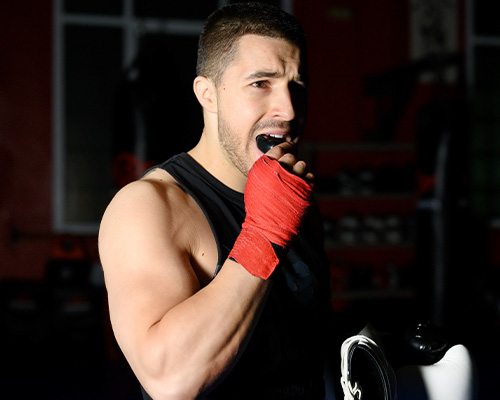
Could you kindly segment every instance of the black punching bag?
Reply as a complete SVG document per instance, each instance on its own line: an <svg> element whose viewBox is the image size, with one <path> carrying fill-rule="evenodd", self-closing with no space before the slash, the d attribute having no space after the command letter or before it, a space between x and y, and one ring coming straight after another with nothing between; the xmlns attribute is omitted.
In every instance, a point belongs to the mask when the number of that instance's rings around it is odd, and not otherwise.
<svg viewBox="0 0 500 400"><path fill-rule="evenodd" d="M113 178L115 186L119 188L130 182L139 178L150 167L180 152L189 150L196 144L202 129L202 113L192 90L192 82L195 75L196 52L195 41L185 43L183 53L179 55L179 44L165 35L148 35L141 39L138 54L129 67L124 70L122 78L117 88L113 132ZM186 58L186 53L191 56Z"/></svg>

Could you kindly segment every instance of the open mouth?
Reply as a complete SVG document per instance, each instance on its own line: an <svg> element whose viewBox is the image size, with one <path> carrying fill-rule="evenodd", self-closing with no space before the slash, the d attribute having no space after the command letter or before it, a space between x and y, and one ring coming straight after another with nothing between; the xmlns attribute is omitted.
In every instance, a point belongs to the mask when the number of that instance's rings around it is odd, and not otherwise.
<svg viewBox="0 0 500 400"><path fill-rule="evenodd" d="M277 145L286 141L286 136L284 135L273 135L261 134L256 137L257 146L261 152L265 153L272 148Z"/></svg>

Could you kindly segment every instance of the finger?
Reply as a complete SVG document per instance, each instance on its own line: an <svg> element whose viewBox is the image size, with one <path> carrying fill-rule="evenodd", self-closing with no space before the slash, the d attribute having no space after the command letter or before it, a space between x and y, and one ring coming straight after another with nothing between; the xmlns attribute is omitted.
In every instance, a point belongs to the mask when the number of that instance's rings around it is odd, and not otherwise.
<svg viewBox="0 0 500 400"><path fill-rule="evenodd" d="M307 165L304 161L300 160L293 165L293 171L295 174L300 176L305 175L305 174L307 170Z"/></svg>
<svg viewBox="0 0 500 400"><path fill-rule="evenodd" d="M302 178L310 184L313 184L314 180L314 176L313 173L309 172L307 172L305 176Z"/></svg>
<svg viewBox="0 0 500 400"><path fill-rule="evenodd" d="M296 175L300 177L309 183L313 183L314 179L314 177L313 173L309 171L309 167L305 161L299 160L298 162L294 164L292 172Z"/></svg>
<svg viewBox="0 0 500 400"><path fill-rule="evenodd" d="M278 160L283 156L288 153L289 153L293 152L294 146L294 144L289 142L284 142L277 145L275 146L269 150L266 154L268 156L277 160Z"/></svg>
<svg viewBox="0 0 500 400"><path fill-rule="evenodd" d="M302 160L296 160L296 157L294 155L287 153L279 160L280 164L286 169L290 172L302 178L310 183L314 180L314 176L309 170L309 168L306 162Z"/></svg>
<svg viewBox="0 0 500 400"><path fill-rule="evenodd" d="M280 163L291 170L293 169L293 167L297 162L296 156L294 154L290 153L285 153L285 154L281 156L278 160Z"/></svg>

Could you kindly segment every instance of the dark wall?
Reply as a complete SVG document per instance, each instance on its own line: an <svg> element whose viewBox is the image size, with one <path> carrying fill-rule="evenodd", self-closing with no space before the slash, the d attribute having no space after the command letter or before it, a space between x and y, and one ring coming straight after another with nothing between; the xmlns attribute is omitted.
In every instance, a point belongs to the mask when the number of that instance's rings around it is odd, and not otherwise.
<svg viewBox="0 0 500 400"><path fill-rule="evenodd" d="M382 72L407 62L409 53L408 42L408 1L384 0L374 2L359 0L338 1L334 0L317 0L313 2L295 1L295 13L303 25L308 36L310 77L310 103L306 138L310 140L329 141L359 141L372 129L375 122L375 103L363 93L363 79L368 75Z"/></svg>
<svg viewBox="0 0 500 400"><path fill-rule="evenodd" d="M49 241L48 234L51 229L52 163L51 117L52 31L52 2L48 0L3 2L0 14L0 277L36 277L41 274L49 253Z"/></svg>

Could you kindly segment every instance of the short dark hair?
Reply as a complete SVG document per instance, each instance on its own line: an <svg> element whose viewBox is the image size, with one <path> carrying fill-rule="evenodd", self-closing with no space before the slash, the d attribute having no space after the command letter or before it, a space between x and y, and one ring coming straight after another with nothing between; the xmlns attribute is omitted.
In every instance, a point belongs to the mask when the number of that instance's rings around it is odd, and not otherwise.
<svg viewBox="0 0 500 400"><path fill-rule="evenodd" d="M250 3L237 3L226 6L212 13L208 18L199 39L196 71L197 75L208 77L218 84L225 69L234 58L237 52L237 40L245 35L252 34L274 38L284 39L297 46L301 51L301 59L305 58L305 35L298 21L291 15L278 7L264 3L254 2Z"/></svg>

